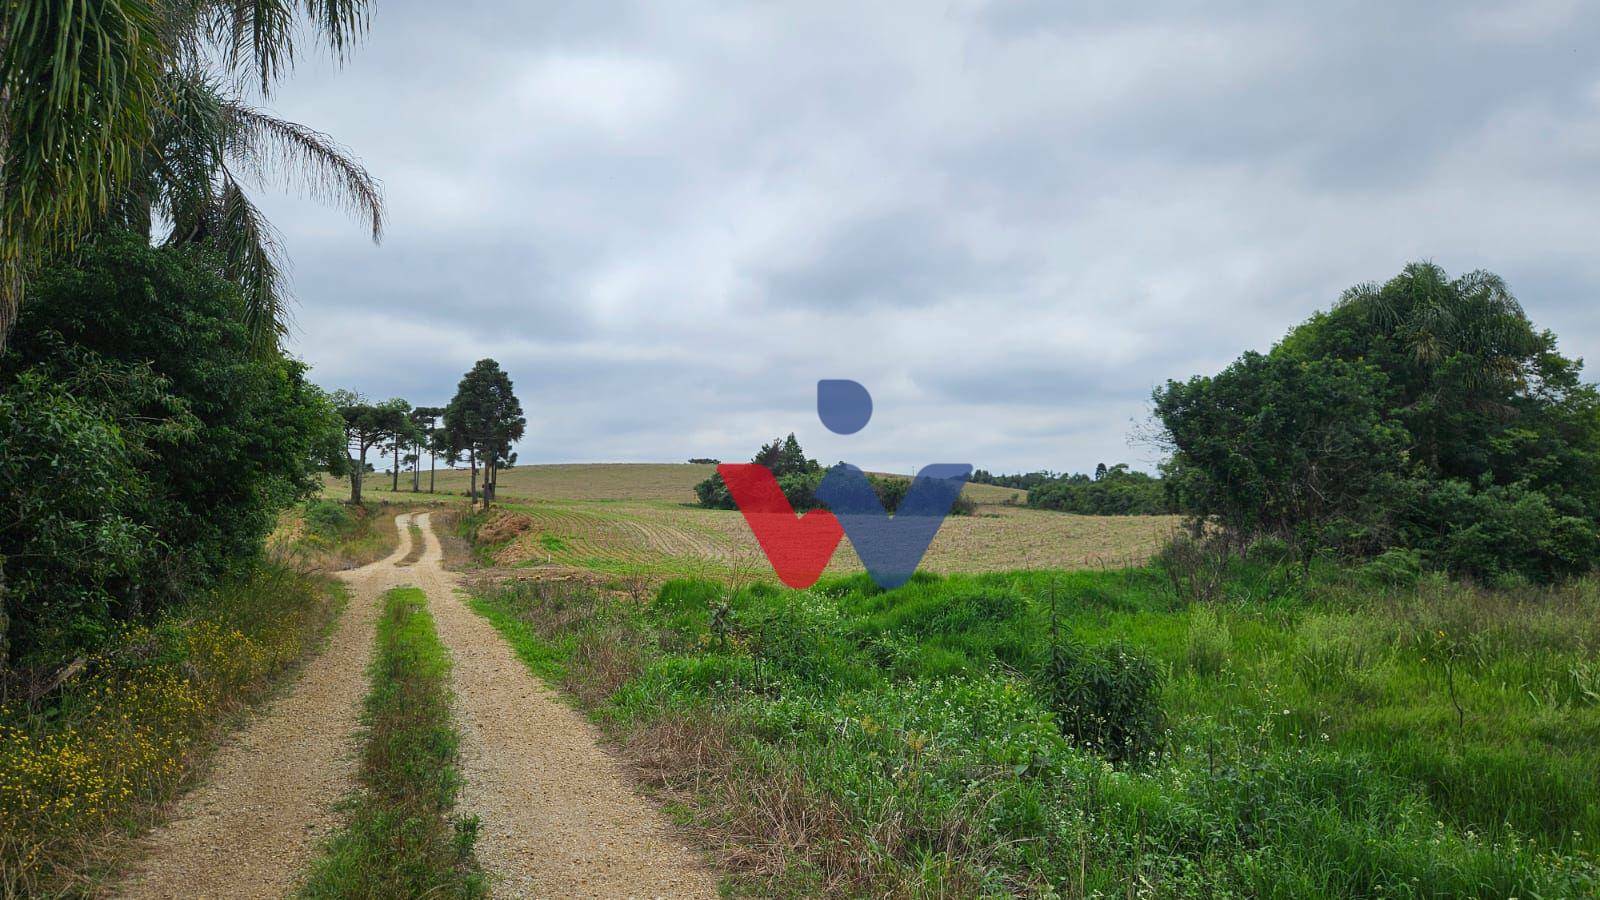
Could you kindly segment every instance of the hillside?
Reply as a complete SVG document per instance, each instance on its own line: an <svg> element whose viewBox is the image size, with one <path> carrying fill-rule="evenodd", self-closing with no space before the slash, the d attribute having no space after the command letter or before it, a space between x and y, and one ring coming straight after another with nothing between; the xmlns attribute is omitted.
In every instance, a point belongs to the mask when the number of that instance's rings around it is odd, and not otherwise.
<svg viewBox="0 0 1600 900"><path fill-rule="evenodd" d="M671 575L750 567L760 551L739 512L703 509L694 504L693 486L715 470L711 465L618 463L515 466L500 473L499 501L502 507L527 517L532 526L493 552L499 564L521 566L568 566L632 574ZM978 504L977 515L947 519L930 548L922 567L938 573L999 571L1020 568L1098 568L1142 561L1155 551L1176 526L1178 517L1080 516L1027 509L1024 491L990 485L967 485L964 494ZM449 501L466 493L470 474L467 470L440 470L435 473L436 495L428 498L428 472L422 472L422 494L413 496L403 473L399 495L389 493L390 477L381 473L369 475L364 491L373 499ZM846 542L827 571L845 574L862 568ZM347 484L329 479L324 495L334 499L348 495Z"/></svg>

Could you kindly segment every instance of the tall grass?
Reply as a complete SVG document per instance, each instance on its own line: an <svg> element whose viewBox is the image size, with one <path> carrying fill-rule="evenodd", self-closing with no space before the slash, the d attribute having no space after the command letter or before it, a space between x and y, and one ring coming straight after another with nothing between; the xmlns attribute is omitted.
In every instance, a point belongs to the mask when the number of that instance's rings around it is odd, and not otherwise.
<svg viewBox="0 0 1600 900"><path fill-rule="evenodd" d="M422 590L407 587L388 591L377 631L378 650L372 669L372 686L365 707L366 732L360 771L361 787L347 805L348 824L329 841L300 894L307 898L386 897L479 897L487 894L487 883L472 854L478 826L475 818L456 818L451 814L462 779L457 764L458 737L451 721L448 653L438 639Z"/></svg>
<svg viewBox="0 0 1600 900"><path fill-rule="evenodd" d="M358 506L331 500L310 500L285 517L285 522L269 541L276 553L301 568L325 571L335 571L359 567L380 559L393 550L395 541L394 516L409 507L385 502L369 503Z"/></svg>
<svg viewBox="0 0 1600 900"><path fill-rule="evenodd" d="M341 586L278 564L266 564L150 624L129 624L87 659L82 673L53 694L31 703L22 698L0 706L0 892L7 896L92 894L125 845L117 836L138 831L156 821L162 806L174 797L220 725L241 707L264 698L282 674L316 643L344 599Z"/></svg>
<svg viewBox="0 0 1600 900"><path fill-rule="evenodd" d="M575 585L512 584L484 591L477 604L536 670L567 688L633 753L648 781L667 791L757 889L832 894L1275 896L1595 896L1600 886L1600 708L1590 689L1600 648L1600 584L1496 592L1433 578L1413 580L1266 555L1205 562L1199 576L1152 567L1124 571L924 577L885 593L860 576L825 581L807 592L689 580L669 582L648 603ZM1162 730L1153 748L1119 761L1055 713L1047 671L1061 641L1159 675Z"/></svg>

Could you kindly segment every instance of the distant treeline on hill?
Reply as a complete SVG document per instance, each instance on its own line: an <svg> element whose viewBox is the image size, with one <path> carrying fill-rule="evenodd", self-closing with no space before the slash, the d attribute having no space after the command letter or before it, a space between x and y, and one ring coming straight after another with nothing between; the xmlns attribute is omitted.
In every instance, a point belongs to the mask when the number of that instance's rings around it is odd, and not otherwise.
<svg viewBox="0 0 1600 900"><path fill-rule="evenodd" d="M826 473L822 465L816 460L806 456L792 432L787 438L774 440L762 446L751 461L768 468L776 478L783 493L793 509L799 511L821 508L823 504L815 495ZM893 513L913 483L909 478L868 474L868 479L886 512ZM721 474L717 472L694 487L700 505L707 508L732 509L738 508ZM976 505L968 498L958 497L951 509L951 515L972 515Z"/></svg>
<svg viewBox="0 0 1600 900"><path fill-rule="evenodd" d="M1142 472L1130 470L1127 464L1120 463L1109 467L1099 464L1093 476L1080 473L1055 473L1047 470L1011 475L996 475L982 469L976 470L971 477L972 482L1027 490L1029 507L1090 515L1152 515L1176 512L1161 479Z"/></svg>

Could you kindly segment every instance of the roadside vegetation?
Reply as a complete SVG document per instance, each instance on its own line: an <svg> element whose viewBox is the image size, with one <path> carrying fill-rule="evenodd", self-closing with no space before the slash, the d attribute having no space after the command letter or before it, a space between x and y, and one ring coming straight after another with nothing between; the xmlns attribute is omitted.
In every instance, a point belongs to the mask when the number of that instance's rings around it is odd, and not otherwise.
<svg viewBox="0 0 1600 900"><path fill-rule="evenodd" d="M1583 896L1600 886L1600 583L1494 592L1435 576L1319 563L1305 570L1280 547L1264 545L1245 558L1179 546L1157 565L1115 572L1029 572L917 579L896 591L878 592L864 576L826 580L807 592L691 580L667 582L653 598L631 597L571 582L516 582L485 589L477 603L535 671L571 693L629 751L645 781L667 793L755 892L857 896L935 891L945 895L1151 892L1179 896Z"/></svg>
<svg viewBox="0 0 1600 900"><path fill-rule="evenodd" d="M487 882L472 855L478 827L476 819L455 817L452 812L462 779L457 764L458 738L451 720L448 655L437 636L422 590L405 586L387 592L377 631L377 652L372 669L372 688L366 703L364 741L360 767L360 787L346 806L347 825L331 838L301 892L302 897L479 897L487 895Z"/></svg>
<svg viewBox="0 0 1600 900"><path fill-rule="evenodd" d="M357 505L325 500L307 500L295 515L290 516L271 541L300 566L325 571L336 571L363 566L382 558L393 550L395 542L394 516L414 505L384 501Z"/></svg>
<svg viewBox="0 0 1600 900"><path fill-rule="evenodd" d="M343 589L326 579L266 561L247 573L239 574L148 621L118 625L52 689L50 681L28 688L12 682L0 707L0 892L5 896L93 896L101 879L111 876L129 837L154 823L235 712L266 698L290 668L316 646L344 599Z"/></svg>
<svg viewBox="0 0 1600 900"><path fill-rule="evenodd" d="M0 661L14 676L66 666L81 652L94 650L123 623L149 621L168 607L183 604L259 559L280 512L319 488L319 471L338 450L338 420L325 394L308 380L302 363L256 350L239 295L196 250L151 247L142 238L120 233L85 243L73 264L50 267L38 273L9 348L0 358L0 443L7 464L0 466L0 597L7 621L0 622Z"/></svg>

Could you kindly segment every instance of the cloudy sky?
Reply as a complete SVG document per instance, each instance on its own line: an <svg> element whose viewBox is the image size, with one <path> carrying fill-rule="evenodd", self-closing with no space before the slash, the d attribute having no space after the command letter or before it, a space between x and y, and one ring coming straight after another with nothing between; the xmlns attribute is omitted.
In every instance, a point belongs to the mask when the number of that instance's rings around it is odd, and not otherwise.
<svg viewBox="0 0 1600 900"><path fill-rule="evenodd" d="M1027 0L1012 2L743 3L376 0L371 39L342 67L306 62L268 103L276 112L334 134L383 179L391 216L386 240L375 248L348 219L288 194L262 196L292 256L298 308L294 346L323 385L442 404L473 360L493 356L510 371L529 416L524 462L680 460L694 455L746 459L763 439L795 430L814 456L900 472L930 462L968 462L995 470L1092 468L1099 461L1154 465L1158 451L1130 436L1147 418L1153 385L1220 368L1245 348L1261 349L1351 284L1393 276L1407 260L1432 259L1453 272L1485 267L1506 276L1536 323L1557 330L1566 352L1600 359L1600 6L1580 0L1413 3L1141 3ZM817 378L855 378L872 390L877 412L866 430L845 438L824 431L813 409Z"/></svg>

